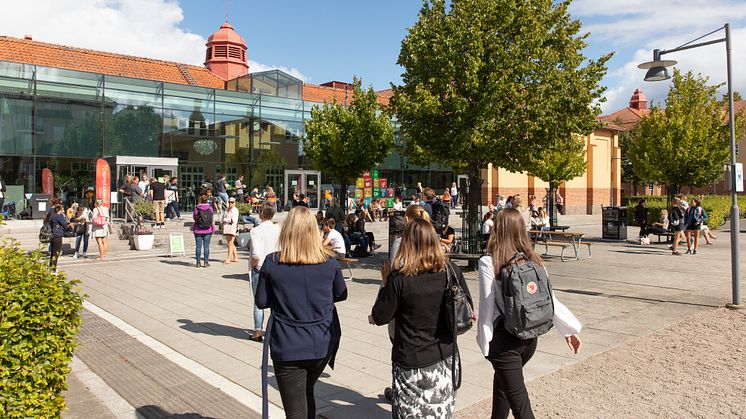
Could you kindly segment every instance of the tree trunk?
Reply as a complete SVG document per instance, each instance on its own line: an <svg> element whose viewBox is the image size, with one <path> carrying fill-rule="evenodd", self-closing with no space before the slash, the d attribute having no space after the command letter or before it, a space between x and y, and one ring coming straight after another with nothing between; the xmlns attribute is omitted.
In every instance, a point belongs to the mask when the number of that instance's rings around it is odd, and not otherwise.
<svg viewBox="0 0 746 419"><path fill-rule="evenodd" d="M340 180L340 188L337 192L337 194L338 204L345 210L345 214L346 214L348 209L347 206L347 195L348 184L346 180Z"/></svg>
<svg viewBox="0 0 746 419"><path fill-rule="evenodd" d="M555 203L555 194L557 182L550 180L549 183L549 195L547 200L548 202L548 208L550 219L550 226L555 226L557 223L557 217Z"/></svg>
<svg viewBox="0 0 746 419"><path fill-rule="evenodd" d="M464 217L465 221L462 234L468 246L464 253L481 253L481 231L480 227L481 221L481 204L482 200L481 191L482 182L480 169L477 167L472 167L468 169L469 183L465 198L466 205Z"/></svg>

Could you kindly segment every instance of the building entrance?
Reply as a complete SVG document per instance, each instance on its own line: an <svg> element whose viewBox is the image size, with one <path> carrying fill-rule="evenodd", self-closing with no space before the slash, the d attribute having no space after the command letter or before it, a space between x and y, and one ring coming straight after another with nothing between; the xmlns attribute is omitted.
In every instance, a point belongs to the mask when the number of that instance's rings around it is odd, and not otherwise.
<svg viewBox="0 0 746 419"><path fill-rule="evenodd" d="M321 171L297 170L285 170L284 175L284 202L288 205L292 200L295 192L305 194L308 199L308 206L312 209L317 209L320 207L321 185L320 186L321 175Z"/></svg>

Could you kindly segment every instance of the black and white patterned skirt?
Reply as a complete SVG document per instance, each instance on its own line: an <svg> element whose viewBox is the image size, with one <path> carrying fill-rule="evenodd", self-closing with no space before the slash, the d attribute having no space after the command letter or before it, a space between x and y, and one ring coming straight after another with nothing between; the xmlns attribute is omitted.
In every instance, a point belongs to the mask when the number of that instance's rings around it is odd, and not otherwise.
<svg viewBox="0 0 746 419"><path fill-rule="evenodd" d="M404 419L415 418L452 418L454 410L456 393L454 389L451 377L451 367L452 357L437 363L423 368L407 369L394 364L392 368L393 378L393 389L392 412L394 418ZM460 374L456 365L456 374Z"/></svg>

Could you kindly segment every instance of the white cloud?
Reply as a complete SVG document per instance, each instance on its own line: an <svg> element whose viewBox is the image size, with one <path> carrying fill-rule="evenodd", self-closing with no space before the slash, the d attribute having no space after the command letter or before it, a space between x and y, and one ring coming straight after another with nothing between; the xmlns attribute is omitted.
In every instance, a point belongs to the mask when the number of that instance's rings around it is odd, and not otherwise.
<svg viewBox="0 0 746 419"><path fill-rule="evenodd" d="M583 31L591 32L590 44L603 45L608 50L617 50L617 59L621 58L623 64L615 68L610 68L609 73L604 81L610 89L606 91L607 102L602 105L604 113L610 113L628 105L628 101L636 88L642 88L650 101L660 103L664 101L671 82L643 82L644 70L637 69L637 64L651 60L653 48L666 49L673 48L718 28L730 20L732 35L732 61L734 90L746 91L746 43L738 41L746 38L746 3L742 1L724 0L662 0L658 1L640 0L576 0L571 7L571 15L584 21ZM689 70L709 77L711 85L722 83L726 81L725 43L713 45L667 55L663 58L676 60L680 63L676 67L685 72ZM722 30L706 38L710 40L725 37ZM724 85L719 92L723 94L727 91Z"/></svg>
<svg viewBox="0 0 746 419"><path fill-rule="evenodd" d="M49 0L5 1L0 16L0 35L22 37L26 34L32 35L34 40L52 43L197 65L203 65L206 39L199 35L183 29L179 26L183 19L183 11L177 1L171 0L81 0L69 1ZM251 72L277 68L303 80L308 79L299 70L280 66L270 66L251 61L250 66Z"/></svg>

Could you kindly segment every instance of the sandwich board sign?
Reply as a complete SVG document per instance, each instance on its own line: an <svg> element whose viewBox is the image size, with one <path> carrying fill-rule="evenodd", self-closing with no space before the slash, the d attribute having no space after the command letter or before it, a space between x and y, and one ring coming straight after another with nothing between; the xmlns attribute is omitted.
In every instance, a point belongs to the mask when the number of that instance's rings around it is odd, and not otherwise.
<svg viewBox="0 0 746 419"><path fill-rule="evenodd" d="M170 233L169 236L169 241L170 257L177 255L185 256L185 247L183 234L179 233Z"/></svg>

